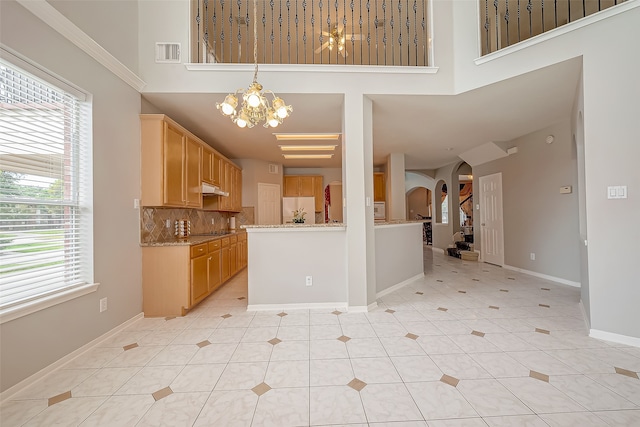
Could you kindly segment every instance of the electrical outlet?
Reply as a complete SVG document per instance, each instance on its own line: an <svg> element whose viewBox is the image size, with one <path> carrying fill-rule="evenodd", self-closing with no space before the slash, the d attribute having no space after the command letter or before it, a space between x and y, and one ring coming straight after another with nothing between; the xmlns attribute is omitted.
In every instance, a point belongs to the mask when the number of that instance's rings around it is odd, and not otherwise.
<svg viewBox="0 0 640 427"><path fill-rule="evenodd" d="M306 286L312 286L312 276L306 276Z"/></svg>
<svg viewBox="0 0 640 427"><path fill-rule="evenodd" d="M107 305L107 297L100 299L100 312L102 312L106 311L108 306Z"/></svg>
<svg viewBox="0 0 640 427"><path fill-rule="evenodd" d="M134 199L134 209L139 209L140 207L140 200L138 199Z"/></svg>
<svg viewBox="0 0 640 427"><path fill-rule="evenodd" d="M171 228L171 221L170 219L166 219L165 223L165 227L167 228Z"/></svg>
<svg viewBox="0 0 640 427"><path fill-rule="evenodd" d="M214 225L215 225L215 219L213 218L211 218L211 224Z"/></svg>
<svg viewBox="0 0 640 427"><path fill-rule="evenodd" d="M535 253L530 253L530 260L534 261L535 259Z"/></svg>

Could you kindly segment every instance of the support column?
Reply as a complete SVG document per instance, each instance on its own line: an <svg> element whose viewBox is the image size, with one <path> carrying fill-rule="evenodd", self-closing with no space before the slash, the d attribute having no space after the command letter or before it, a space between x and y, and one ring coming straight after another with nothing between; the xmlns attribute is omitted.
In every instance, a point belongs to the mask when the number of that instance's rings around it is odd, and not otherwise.
<svg viewBox="0 0 640 427"><path fill-rule="evenodd" d="M387 201L389 213L388 218L391 220L406 220L405 173L405 160L404 153L392 153L388 155L387 164L387 189L388 201Z"/></svg>
<svg viewBox="0 0 640 427"><path fill-rule="evenodd" d="M345 221L347 225L347 269L348 303L350 311L366 311L369 306L375 304L376 296L374 222L373 215L373 153L372 130L372 101L360 93L345 93L343 117L343 197L345 197Z"/></svg>

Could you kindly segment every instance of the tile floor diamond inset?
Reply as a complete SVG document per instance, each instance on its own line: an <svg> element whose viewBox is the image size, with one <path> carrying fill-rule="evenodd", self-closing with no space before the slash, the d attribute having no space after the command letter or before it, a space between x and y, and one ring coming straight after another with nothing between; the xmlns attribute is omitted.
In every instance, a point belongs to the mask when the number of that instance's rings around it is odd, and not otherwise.
<svg viewBox="0 0 640 427"><path fill-rule="evenodd" d="M1 404L2 425L133 425L144 427L164 425L219 426L322 426L335 425L366 426L441 427L578 425L583 426L640 426L640 349L588 337L579 307L580 291L518 272L509 278L502 269L485 264L470 263L436 253L427 247L424 252L425 276L377 300L378 308L366 313L342 312L340 304L330 309L291 309L290 311L247 312L247 272L241 272L183 317L149 318L138 320ZM204 221L200 214L191 214L192 221Z"/></svg>

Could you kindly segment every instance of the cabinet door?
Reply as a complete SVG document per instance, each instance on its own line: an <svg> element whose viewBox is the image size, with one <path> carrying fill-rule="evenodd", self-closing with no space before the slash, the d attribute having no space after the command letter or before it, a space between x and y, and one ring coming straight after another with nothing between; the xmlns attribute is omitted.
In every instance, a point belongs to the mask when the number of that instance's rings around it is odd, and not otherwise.
<svg viewBox="0 0 640 427"><path fill-rule="evenodd" d="M221 184L221 176L222 160L219 156L214 153L212 157L212 184L218 186L222 185Z"/></svg>
<svg viewBox="0 0 640 427"><path fill-rule="evenodd" d="M223 283L228 280L231 275L230 270L230 259L229 246L221 248L221 280Z"/></svg>
<svg viewBox="0 0 640 427"><path fill-rule="evenodd" d="M242 211L242 170L238 168L234 167L233 194L232 193L233 201L233 211L238 212Z"/></svg>
<svg viewBox="0 0 640 427"><path fill-rule="evenodd" d="M208 256L206 255L191 259L191 306L192 306L208 295L209 290L208 287Z"/></svg>
<svg viewBox="0 0 640 427"><path fill-rule="evenodd" d="M213 151L204 148L202 152L202 181L210 184L214 184L213 175L213 167L214 155Z"/></svg>
<svg viewBox="0 0 640 427"><path fill-rule="evenodd" d="M283 181L283 197L299 197L299 176L284 176Z"/></svg>
<svg viewBox="0 0 640 427"><path fill-rule="evenodd" d="M210 293L221 285L221 250L217 250L209 253L208 264L208 270L209 274L208 279L208 292Z"/></svg>
<svg viewBox="0 0 640 427"><path fill-rule="evenodd" d="M323 177L321 176L314 176L314 186L315 208L315 212L324 212L324 204L325 196L324 198Z"/></svg>
<svg viewBox="0 0 640 427"><path fill-rule="evenodd" d="M185 190L185 198L186 206L193 207L202 207L202 188L201 167L202 147L198 142L187 137L185 147L185 176L184 180Z"/></svg>
<svg viewBox="0 0 640 427"><path fill-rule="evenodd" d="M232 243L230 246L229 253L230 263L229 261L230 267L229 266L230 274L231 275L235 274L238 270L238 266L237 259L238 261L237 252L237 243Z"/></svg>
<svg viewBox="0 0 640 427"><path fill-rule="evenodd" d="M315 197L314 186L314 176L299 176L299 196L304 197Z"/></svg>
<svg viewBox="0 0 640 427"><path fill-rule="evenodd" d="M374 175L374 201L385 201L386 188L385 187L385 178L383 173L376 172Z"/></svg>
<svg viewBox="0 0 640 427"><path fill-rule="evenodd" d="M229 196L220 196L220 210L225 211L231 210L232 204L232 179L233 181L231 166L227 161L223 161L223 171L222 176L221 187L225 192L229 193Z"/></svg>
<svg viewBox="0 0 640 427"><path fill-rule="evenodd" d="M164 205L184 206L185 201L183 184L184 176L183 149L184 143L182 132L165 123L164 126L163 151L163 173Z"/></svg>

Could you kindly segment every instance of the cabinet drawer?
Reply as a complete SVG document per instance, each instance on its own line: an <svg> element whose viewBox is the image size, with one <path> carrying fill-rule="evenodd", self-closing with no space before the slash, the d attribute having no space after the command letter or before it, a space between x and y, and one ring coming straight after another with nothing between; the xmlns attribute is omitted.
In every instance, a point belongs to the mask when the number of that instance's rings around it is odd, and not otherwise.
<svg viewBox="0 0 640 427"><path fill-rule="evenodd" d="M230 242L230 238L228 237L224 237L226 238L221 239L221 247L225 247L229 246Z"/></svg>
<svg viewBox="0 0 640 427"><path fill-rule="evenodd" d="M236 237L238 237L238 241L245 241L247 240L247 236L246 232L240 234Z"/></svg>
<svg viewBox="0 0 640 427"><path fill-rule="evenodd" d="M238 236L232 236L228 239L230 239L230 243L237 243L238 238L236 237Z"/></svg>
<svg viewBox="0 0 640 427"><path fill-rule="evenodd" d="M207 254L207 243L202 243L204 244L200 244L191 246L191 250L190 254L191 258L193 258Z"/></svg>
<svg viewBox="0 0 640 427"><path fill-rule="evenodd" d="M220 240L216 240L208 243L208 249L210 252L215 250L220 249L221 245L221 241Z"/></svg>

